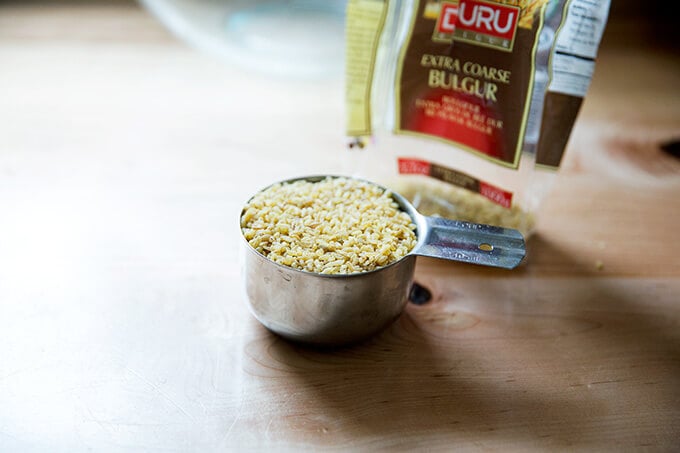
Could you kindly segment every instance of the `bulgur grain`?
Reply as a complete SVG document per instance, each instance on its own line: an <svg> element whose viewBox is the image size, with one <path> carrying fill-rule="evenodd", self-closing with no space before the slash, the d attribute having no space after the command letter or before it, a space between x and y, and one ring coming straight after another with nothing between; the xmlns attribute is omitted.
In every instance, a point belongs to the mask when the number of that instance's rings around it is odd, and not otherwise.
<svg viewBox="0 0 680 453"><path fill-rule="evenodd" d="M533 216L515 205L509 208L499 205L478 194L434 179L430 181L405 179L389 185L411 202L419 213L428 216L435 216L478 223L517 229L527 236L532 231L535 222Z"/></svg>
<svg viewBox="0 0 680 453"><path fill-rule="evenodd" d="M416 243L415 226L409 215L400 209L390 192L370 183L343 177L329 177L317 182L300 180L289 183L278 183L255 195L246 205L241 216L241 226L244 237L258 252L275 262L305 271L326 274L349 274L370 271L399 260L411 251Z"/></svg>

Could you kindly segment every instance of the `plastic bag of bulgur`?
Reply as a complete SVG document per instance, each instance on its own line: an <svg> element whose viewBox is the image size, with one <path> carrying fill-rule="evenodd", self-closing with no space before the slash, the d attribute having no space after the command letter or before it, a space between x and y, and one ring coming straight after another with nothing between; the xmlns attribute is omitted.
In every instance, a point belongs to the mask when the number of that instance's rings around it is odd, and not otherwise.
<svg viewBox="0 0 680 453"><path fill-rule="evenodd" d="M380 182L407 196L421 213L516 228L529 235L534 223L534 214L550 188L593 73L596 55L609 12L609 1L571 0L411 0L348 0L346 21L346 91L347 127L353 172Z"/></svg>

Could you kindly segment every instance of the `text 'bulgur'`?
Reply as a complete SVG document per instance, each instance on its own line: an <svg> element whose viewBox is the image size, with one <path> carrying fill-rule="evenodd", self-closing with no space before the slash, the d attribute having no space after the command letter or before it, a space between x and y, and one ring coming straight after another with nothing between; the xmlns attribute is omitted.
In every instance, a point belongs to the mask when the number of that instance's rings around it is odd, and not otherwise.
<svg viewBox="0 0 680 453"><path fill-rule="evenodd" d="M255 195L245 206L241 219L241 226L244 237L258 252L275 262L297 269L321 274L349 274L370 271L397 261L409 253L416 244L415 226L408 214L400 209L390 192L370 183L342 177L329 178L316 182L303 180L276 184Z"/></svg>

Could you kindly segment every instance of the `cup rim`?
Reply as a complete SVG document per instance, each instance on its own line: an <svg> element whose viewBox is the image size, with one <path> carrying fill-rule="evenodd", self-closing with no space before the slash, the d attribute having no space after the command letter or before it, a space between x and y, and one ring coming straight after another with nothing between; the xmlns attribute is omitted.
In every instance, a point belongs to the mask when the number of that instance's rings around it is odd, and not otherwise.
<svg viewBox="0 0 680 453"><path fill-rule="evenodd" d="M417 249L422 239L418 231L421 227L415 208L402 196L396 192L372 181L366 179L349 176L333 174L317 174L315 175L295 177L275 182L261 189L253 194L243 205L238 218L240 235L243 241L250 250L268 262L288 272L294 272L306 275L328 278L355 278L361 276L365 276L386 270L400 263L408 258L415 258L416 256L412 251ZM258 194L278 184L287 184L303 180L313 182L319 182L327 178L341 178L350 179L367 183L389 192L394 200L398 203L401 210L407 213L416 226L416 244L407 254L400 258L385 265L369 271L364 271L345 274L325 274L294 268L274 261L258 251L252 246L244 236L240 221L245 211L245 206Z"/></svg>

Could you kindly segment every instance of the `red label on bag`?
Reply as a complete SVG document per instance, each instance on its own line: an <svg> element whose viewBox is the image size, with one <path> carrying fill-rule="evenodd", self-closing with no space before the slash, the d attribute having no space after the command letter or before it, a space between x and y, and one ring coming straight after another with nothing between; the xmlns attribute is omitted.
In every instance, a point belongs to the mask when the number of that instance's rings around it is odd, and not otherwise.
<svg viewBox="0 0 680 453"><path fill-rule="evenodd" d="M507 191L485 182L479 180L465 173L420 159L408 158L398 158L398 170L400 174L416 174L428 176L471 191L477 193L494 202L506 208L510 208L512 203L513 194Z"/></svg>
<svg viewBox="0 0 680 453"><path fill-rule="evenodd" d="M480 181L479 193L490 200L498 204L507 208L511 207L512 197L512 193L499 188L490 184Z"/></svg>
<svg viewBox="0 0 680 453"><path fill-rule="evenodd" d="M428 176L430 175L431 165L430 163L422 160L414 159L410 159L398 158L398 170L400 174L420 174Z"/></svg>
<svg viewBox="0 0 680 453"><path fill-rule="evenodd" d="M444 1L441 4L439 16L438 16L433 39L437 39L445 41L453 40L452 39L458 17L458 4Z"/></svg>
<svg viewBox="0 0 680 453"><path fill-rule="evenodd" d="M476 34L484 35L488 39L493 38L509 40L513 40L516 29L520 9L516 7L501 4L475 0L461 0L458 9L456 27L457 34L462 34L467 31Z"/></svg>

